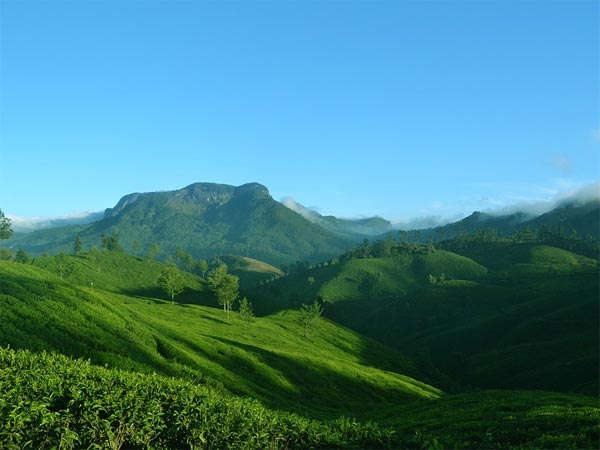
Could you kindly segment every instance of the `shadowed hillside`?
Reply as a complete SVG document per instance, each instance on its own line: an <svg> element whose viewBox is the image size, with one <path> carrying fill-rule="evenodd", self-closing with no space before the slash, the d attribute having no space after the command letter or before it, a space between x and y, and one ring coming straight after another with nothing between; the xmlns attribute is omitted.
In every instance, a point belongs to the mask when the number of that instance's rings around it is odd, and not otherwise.
<svg viewBox="0 0 600 450"><path fill-rule="evenodd" d="M390 256L380 257L382 243L357 249L344 257L301 270L259 287L254 293L263 314L319 299L324 303L325 315L335 321L374 338L411 356L440 385L454 389L463 389L467 386L529 388L596 393L598 389L597 367L598 363L598 273L596 260L544 245L522 244L498 245L482 250L467 248L464 256L430 247L390 243Z"/></svg>

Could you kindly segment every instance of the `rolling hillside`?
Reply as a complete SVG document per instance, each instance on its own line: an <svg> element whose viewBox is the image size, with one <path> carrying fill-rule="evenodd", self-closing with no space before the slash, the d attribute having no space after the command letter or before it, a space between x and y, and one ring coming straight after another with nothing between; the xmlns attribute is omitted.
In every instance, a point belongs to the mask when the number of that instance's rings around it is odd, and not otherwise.
<svg viewBox="0 0 600 450"><path fill-rule="evenodd" d="M326 317L395 348L414 358L436 383L448 389L463 389L469 386L543 389L598 393L598 335L598 261L548 246L524 244L497 247L495 252L473 250L462 255L442 250L409 252L401 252L390 257L345 258L276 280L257 289L254 294L263 314L320 298L324 303Z"/></svg>
<svg viewBox="0 0 600 450"><path fill-rule="evenodd" d="M440 391L407 375L419 376L413 364L396 352L324 319L310 336L305 336L295 311L287 311L249 323L240 320L235 312L229 321L213 300L214 307L169 302L128 293L135 288L117 277L110 283L111 264L116 256L103 251L93 272L103 274L107 279L92 286L72 283L44 269L26 264L0 262L0 345L37 351L52 350L74 357L90 358L93 363L123 369L181 377L210 385L240 395L248 395L273 408L291 410L317 416L345 413L359 416L380 405L392 406L414 398L436 398ZM189 278L189 287L202 293L202 282ZM159 263L150 263L148 273L152 272ZM82 270L91 261L83 257ZM146 289L146 280L139 287Z"/></svg>

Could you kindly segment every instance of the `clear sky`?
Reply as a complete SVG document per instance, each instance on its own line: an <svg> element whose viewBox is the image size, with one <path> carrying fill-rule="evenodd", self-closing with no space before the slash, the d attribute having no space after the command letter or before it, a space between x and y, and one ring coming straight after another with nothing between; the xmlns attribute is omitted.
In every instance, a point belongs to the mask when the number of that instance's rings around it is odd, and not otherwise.
<svg viewBox="0 0 600 450"><path fill-rule="evenodd" d="M439 2L163 2L123 1L85 2L0 1L0 208L11 215L50 216L113 206L122 195L132 192L174 189L202 180L238 185L255 180L267 186L276 200L287 195L306 205L341 216L378 214L393 219L432 214L452 215L521 201L542 199L600 178L599 1Z"/></svg>

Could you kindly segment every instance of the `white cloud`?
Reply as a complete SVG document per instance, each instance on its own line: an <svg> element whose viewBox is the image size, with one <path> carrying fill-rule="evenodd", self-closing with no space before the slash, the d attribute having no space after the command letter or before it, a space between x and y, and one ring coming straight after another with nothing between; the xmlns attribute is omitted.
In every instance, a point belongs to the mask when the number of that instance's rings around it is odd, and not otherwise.
<svg viewBox="0 0 600 450"><path fill-rule="evenodd" d="M91 223L102 218L104 212L83 211L79 212L75 212L62 216L41 216L23 217L7 214L7 218L11 219L13 230L17 232L30 232L38 229L51 228L62 226L70 225Z"/></svg>

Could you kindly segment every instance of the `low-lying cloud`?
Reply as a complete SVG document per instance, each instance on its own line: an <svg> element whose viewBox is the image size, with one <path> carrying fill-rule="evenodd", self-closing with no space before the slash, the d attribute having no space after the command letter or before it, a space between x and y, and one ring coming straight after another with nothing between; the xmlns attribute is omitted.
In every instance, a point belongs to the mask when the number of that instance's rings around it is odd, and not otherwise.
<svg viewBox="0 0 600 450"><path fill-rule="evenodd" d="M80 225L90 223L99 220L103 217L104 212L82 211L84 212L76 212L62 216L50 217L21 217L8 214L6 215L12 221L12 229L16 232L30 232L41 229L53 228L62 226L73 225Z"/></svg>

